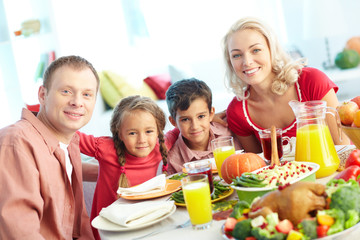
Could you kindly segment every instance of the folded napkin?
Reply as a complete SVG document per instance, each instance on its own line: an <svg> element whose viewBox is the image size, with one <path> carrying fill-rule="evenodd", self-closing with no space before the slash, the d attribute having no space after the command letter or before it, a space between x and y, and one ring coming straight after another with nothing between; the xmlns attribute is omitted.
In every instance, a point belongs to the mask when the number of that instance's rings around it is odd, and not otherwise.
<svg viewBox="0 0 360 240"><path fill-rule="evenodd" d="M128 204L120 203L119 199L107 207L102 209L99 214L101 216L116 224L126 227L132 227L140 225L154 221L158 219L171 212L174 207L174 201L152 201L140 202L132 204Z"/></svg>
<svg viewBox="0 0 360 240"><path fill-rule="evenodd" d="M119 187L117 191L117 194L124 196L134 196L152 193L164 191L165 189L166 183L166 179L165 174L161 174L143 183L133 187L129 188L125 188Z"/></svg>

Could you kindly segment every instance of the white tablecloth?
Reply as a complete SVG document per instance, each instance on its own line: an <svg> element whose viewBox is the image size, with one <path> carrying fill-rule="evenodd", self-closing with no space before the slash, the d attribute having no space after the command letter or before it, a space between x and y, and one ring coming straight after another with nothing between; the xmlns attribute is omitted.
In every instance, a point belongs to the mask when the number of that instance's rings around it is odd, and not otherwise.
<svg viewBox="0 0 360 240"><path fill-rule="evenodd" d="M190 240L197 239L218 240L223 239L221 232L221 227L226 220L222 220L220 221L213 221L211 228L204 230L193 230L191 226L181 229L177 229L157 234L150 237L144 238L151 240ZM124 232L99 231L102 240L107 240L130 239L144 235L156 230L173 226L183 223L189 219L189 217L185 207L177 207L176 212L172 215L164 220L153 225L149 227L132 231ZM360 239L360 227L354 231L350 234L334 239L349 240ZM336 173L331 176L325 178L317 179L317 182L324 183L324 184L333 177ZM164 201L170 197L168 196L165 197L151 200L152 201ZM227 199L238 199L236 192L236 191ZM135 202L123 199L121 200L128 203ZM337 150L341 148L341 146L336 146Z"/></svg>

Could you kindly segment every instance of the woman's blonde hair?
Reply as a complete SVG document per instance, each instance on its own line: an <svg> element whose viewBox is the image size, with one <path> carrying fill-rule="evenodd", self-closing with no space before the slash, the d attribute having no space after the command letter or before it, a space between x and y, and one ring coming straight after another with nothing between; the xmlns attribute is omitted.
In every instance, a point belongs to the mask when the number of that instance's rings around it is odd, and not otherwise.
<svg viewBox="0 0 360 240"><path fill-rule="evenodd" d="M249 29L257 31L262 34L265 38L269 47L271 57L272 71L276 76L272 85L272 91L280 96L285 93L289 86L296 82L302 69L306 63L306 59L301 59L294 61L291 59L290 55L283 50L276 36L268 25L256 18L247 17L239 20L232 25L223 39L223 54L225 62L225 72L227 81L225 83L226 87L232 90L238 99L245 99L250 95L245 93L248 91L249 87L244 81L237 76L232 66L230 56L228 45L228 41L235 32L242 30Z"/></svg>
<svg viewBox="0 0 360 240"><path fill-rule="evenodd" d="M124 142L120 139L119 135L119 131L123 122L125 117L131 112L135 110L142 110L148 112L153 115L156 121L160 151L163 161L163 172L167 173L166 172L167 160L167 149L165 145L164 135L163 131L165 127L166 121L165 115L161 108L151 99L147 97L142 97L137 95L135 96L130 96L123 99L118 103L113 112L110 125L110 130L111 130L115 148L117 154L121 172L119 180L119 187L129 187L129 183L125 171L125 154L126 148Z"/></svg>

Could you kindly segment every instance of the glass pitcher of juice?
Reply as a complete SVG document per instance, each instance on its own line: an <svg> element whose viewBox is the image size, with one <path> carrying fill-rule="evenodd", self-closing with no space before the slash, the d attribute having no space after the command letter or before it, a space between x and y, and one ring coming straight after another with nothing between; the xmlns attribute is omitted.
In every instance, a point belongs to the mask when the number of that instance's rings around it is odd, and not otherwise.
<svg viewBox="0 0 360 240"><path fill-rule="evenodd" d="M326 114L330 114L336 118L339 128L340 126L340 120L336 109L326 106L326 102L321 100L302 102L293 100L293 101L288 102L294 112L296 117L297 128L296 137L295 161L303 161L316 163L320 165L320 169L316 173L316 178L320 178L328 176L334 173L339 166L340 161L338 156L328 127L325 120Z"/></svg>

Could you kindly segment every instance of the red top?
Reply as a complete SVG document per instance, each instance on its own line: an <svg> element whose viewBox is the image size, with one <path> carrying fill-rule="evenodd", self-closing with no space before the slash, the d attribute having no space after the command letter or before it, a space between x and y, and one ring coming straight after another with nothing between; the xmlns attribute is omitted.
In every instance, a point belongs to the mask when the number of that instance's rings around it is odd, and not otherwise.
<svg viewBox="0 0 360 240"><path fill-rule="evenodd" d="M298 100L302 102L314 100L320 100L332 89L334 89L335 93L338 91L338 87L322 72L320 70L313 68L307 67L302 69L302 72L298 80L295 84L297 90ZM258 131L265 129L253 122L248 111L247 100L238 101L235 96L227 108L227 115L228 125L231 130L237 135L242 136L249 136L254 134L260 141ZM289 126L282 129L283 131L283 136L296 137L296 118Z"/></svg>

